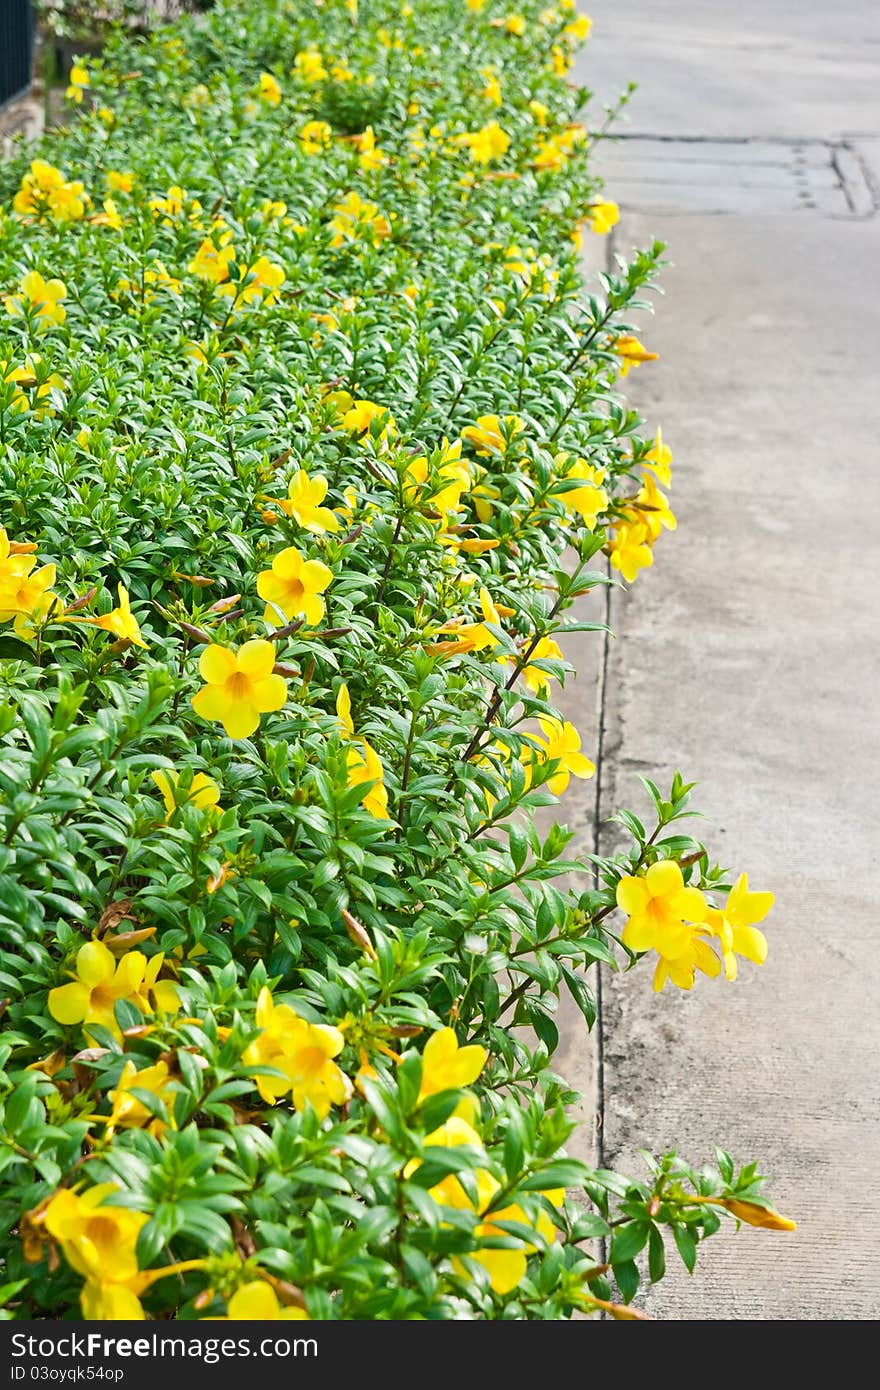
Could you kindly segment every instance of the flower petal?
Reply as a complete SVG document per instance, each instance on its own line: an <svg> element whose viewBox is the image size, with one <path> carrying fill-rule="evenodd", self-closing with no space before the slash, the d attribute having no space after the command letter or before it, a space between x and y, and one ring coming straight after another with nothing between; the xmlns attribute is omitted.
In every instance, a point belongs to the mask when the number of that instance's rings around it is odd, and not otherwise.
<svg viewBox="0 0 880 1390"><path fill-rule="evenodd" d="M205 649L200 658L199 665L199 671L203 680L213 684L221 684L237 672L235 653L229 649L213 643Z"/></svg>
<svg viewBox="0 0 880 1390"><path fill-rule="evenodd" d="M48 997L48 1006L51 1016L58 1022L68 1026L83 1022L89 1007L90 993L87 987L78 982L73 982L51 990Z"/></svg>
<svg viewBox="0 0 880 1390"><path fill-rule="evenodd" d="M275 644L264 639L254 639L244 643L238 651L237 660L238 670L249 677L254 681L258 681L270 675L274 666L276 657Z"/></svg>

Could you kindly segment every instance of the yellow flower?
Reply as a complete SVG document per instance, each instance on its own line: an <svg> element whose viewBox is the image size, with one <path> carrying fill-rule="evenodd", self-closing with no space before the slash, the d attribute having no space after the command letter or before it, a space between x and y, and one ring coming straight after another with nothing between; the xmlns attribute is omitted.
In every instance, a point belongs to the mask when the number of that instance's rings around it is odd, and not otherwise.
<svg viewBox="0 0 880 1390"><path fill-rule="evenodd" d="M619 209L616 203L608 201L601 201L591 206L588 219L592 231L600 235L606 235L619 221Z"/></svg>
<svg viewBox="0 0 880 1390"><path fill-rule="evenodd" d="M80 1194L64 1188L58 1191L48 1204L45 1214L45 1226L49 1233L59 1243L67 1263L90 1283L123 1287L137 1282L139 1273L136 1252L138 1235L148 1219L147 1214L126 1208L107 1205L105 1199L119 1190L114 1183L104 1183L91 1188ZM132 1315L142 1318L144 1314L140 1311Z"/></svg>
<svg viewBox="0 0 880 1390"><path fill-rule="evenodd" d="M737 975L737 954L760 965L764 963L768 949L766 937L755 925L766 917L775 902L774 893L749 891L747 874L741 874L731 890L726 903L721 910L709 908L705 920L711 934L720 940L725 973L728 980L735 980Z"/></svg>
<svg viewBox="0 0 880 1390"><path fill-rule="evenodd" d="M350 242L357 242L365 233L369 235L374 245L391 235L391 228L388 219L379 213L376 204L362 200L357 192L351 191L342 198L333 208L333 215L328 226L332 234L330 244L331 248L338 248Z"/></svg>
<svg viewBox="0 0 880 1390"><path fill-rule="evenodd" d="M43 1219L49 1234L57 1241L68 1264L86 1279L79 1298L84 1320L144 1320L145 1316L138 1295L160 1278L205 1265L203 1260L184 1261L155 1270L139 1271L136 1250L138 1235L149 1218L146 1214L125 1208L107 1205L106 1199L120 1190L115 1183L104 1183L77 1194L69 1189L60 1189L47 1204Z"/></svg>
<svg viewBox="0 0 880 1390"><path fill-rule="evenodd" d="M106 226L114 230L122 230L123 220L113 199L108 198L103 201L103 211L92 215L89 220L92 225Z"/></svg>
<svg viewBox="0 0 880 1390"><path fill-rule="evenodd" d="M146 968L146 957L139 951L127 952L118 961L102 941L94 940L84 944L77 952L74 982L51 989L48 998L49 1012L54 1019L66 1026L82 1024L87 1036L90 1024L98 1024L117 1036L122 1036L114 1014L115 1002L124 999L136 1004Z"/></svg>
<svg viewBox="0 0 880 1390"><path fill-rule="evenodd" d="M0 573L0 623L14 619L14 631L23 637L30 638L34 635L35 626L44 620L54 609L61 610L61 599L51 590L56 578L56 565L48 564L34 571L30 563L25 567L13 566Z"/></svg>
<svg viewBox="0 0 880 1390"><path fill-rule="evenodd" d="M310 154L317 154L330 146L332 142L332 129L327 122L320 120L311 120L305 124L299 133L299 138L305 153Z"/></svg>
<svg viewBox="0 0 880 1390"><path fill-rule="evenodd" d="M176 810L183 806L191 806L201 811L214 815L220 814L219 802L220 796L220 789L214 780L202 772L195 772L187 787L180 787L181 775L176 769L162 769L151 772L151 778L163 797L167 812L165 820L170 820Z"/></svg>
<svg viewBox="0 0 880 1390"><path fill-rule="evenodd" d="M703 927L709 909L705 897L699 889L685 885L680 867L672 860L663 860L651 865L643 876L624 875L619 881L616 896L617 906L628 916L621 939L628 949L639 953L653 948L660 958L655 972L654 989L660 991L668 979L682 989L691 989L696 968L710 976L719 974L720 962L704 938L707 930Z"/></svg>
<svg viewBox="0 0 880 1390"><path fill-rule="evenodd" d="M458 137L460 143L469 149L471 159L474 163L485 164L504 156L510 147L510 138L497 122L493 121L477 131L466 133Z"/></svg>
<svg viewBox="0 0 880 1390"><path fill-rule="evenodd" d="M235 299L237 303L249 304L259 300L261 304L267 306L278 301L280 287L285 283L286 275L283 266L271 261L267 256L260 256L244 271L241 281L237 283L228 281L219 286L219 292Z"/></svg>
<svg viewBox="0 0 880 1390"><path fill-rule="evenodd" d="M83 217L88 200L81 182L67 182L60 171L43 160L37 159L31 162L29 171L23 176L21 185L13 200L14 211L20 216L32 216L39 220L48 215L62 222L78 220Z"/></svg>
<svg viewBox="0 0 880 1390"><path fill-rule="evenodd" d="M645 467L649 467L655 474L659 482L667 486L671 484L671 465L673 456L672 451L663 441L661 427L657 428L654 446L645 456L643 462Z"/></svg>
<svg viewBox="0 0 880 1390"><path fill-rule="evenodd" d="M135 176L132 171L122 171L108 170L106 176L107 185L112 192L127 193L131 193L134 183Z"/></svg>
<svg viewBox="0 0 880 1390"><path fill-rule="evenodd" d="M324 80L328 75L320 54L314 48L298 52L295 57L293 71L295 75L303 81L310 84Z"/></svg>
<svg viewBox="0 0 880 1390"><path fill-rule="evenodd" d="M387 790L384 784L384 769L380 757L364 737L356 737L351 712L350 696L347 685L344 681L339 688L336 699L336 712L342 726L343 737L352 740L352 745L347 751L347 784L350 788L368 784L367 789L361 799L361 803L367 811L377 819L389 819Z"/></svg>
<svg viewBox="0 0 880 1390"><path fill-rule="evenodd" d="M649 542L653 543L660 536L662 529L675 530L677 526L677 520L669 506L667 497L659 488L651 474L645 474L633 508L634 518L637 523L644 524L647 528Z"/></svg>
<svg viewBox="0 0 880 1390"><path fill-rule="evenodd" d="M215 284L222 284L230 279L229 265L235 258L235 248L231 245L228 233L216 243L212 237L208 237L203 240L188 268L189 272Z"/></svg>
<svg viewBox="0 0 880 1390"><path fill-rule="evenodd" d="M334 1026L310 1024L287 1005L274 1003L270 990L264 986L259 995L256 1012L256 1022L261 1031L256 1039L244 1051L242 1061L249 1067L270 1066L284 1075L259 1074L255 1077L258 1091L265 1102L271 1104L290 1091L295 1109L302 1111L310 1103L320 1118L325 1118L332 1105L341 1105L349 1099L353 1089L351 1083L333 1059L342 1051L345 1041L342 1033Z"/></svg>
<svg viewBox="0 0 880 1390"><path fill-rule="evenodd" d="M307 560L296 548L288 547L272 559L271 569L263 571L258 575L257 592L267 603L263 618L265 623L275 625L279 612L284 622L301 615L313 627L320 622L325 612L325 602L320 596L332 581L332 571L319 560Z"/></svg>
<svg viewBox="0 0 880 1390"><path fill-rule="evenodd" d="M455 1032L450 1026L434 1032L426 1042L422 1056L422 1077L419 1101L442 1090L469 1087L480 1076L488 1057L486 1049L479 1045L460 1046Z"/></svg>
<svg viewBox="0 0 880 1390"><path fill-rule="evenodd" d="M481 70L481 77L486 81L486 85L479 94L496 106L501 106L503 100L501 84L496 69L489 67Z"/></svg>
<svg viewBox="0 0 880 1390"><path fill-rule="evenodd" d="M552 678L548 672L531 663L540 660L563 660L563 653L555 640L549 637L543 637L537 643L529 659L529 663L521 672L522 677L526 684L538 697L545 697L549 689L549 683Z"/></svg>
<svg viewBox="0 0 880 1390"><path fill-rule="evenodd" d="M181 219L188 207L190 220L196 220L201 212L201 204L196 199L191 199L185 190L180 185L173 185L168 191L166 197L155 197L150 199L148 205L156 217L161 216L165 225L170 225L175 221Z"/></svg>
<svg viewBox="0 0 880 1390"><path fill-rule="evenodd" d="M437 482L432 484L429 480L430 468L428 459L424 456L417 457L408 465L405 492L414 496L424 488L425 500L436 511L444 515L457 512L461 509L461 495L468 490L471 480L471 470L467 462L461 458L461 440L451 443L444 436L440 448L440 454L436 470Z"/></svg>
<svg viewBox="0 0 880 1390"><path fill-rule="evenodd" d="M372 171L382 166L386 161L386 156L376 143L375 134L372 126L368 125L364 131L354 137L354 143L359 155L358 161L361 168L368 172Z"/></svg>
<svg viewBox="0 0 880 1390"><path fill-rule="evenodd" d="M59 279L45 280L41 274L35 270L27 273L22 277L19 295L6 295L4 301L7 312L14 316L32 315L43 322L43 327L49 324L62 325L66 318L66 311L60 301L67 297L67 290L64 282Z"/></svg>
<svg viewBox="0 0 880 1390"><path fill-rule="evenodd" d="M342 423L344 428L360 436L365 436L369 432L373 420L388 413L385 407L368 400L352 400L351 407L343 414ZM389 416L381 432L380 438L385 439L397 431L393 416Z"/></svg>
<svg viewBox="0 0 880 1390"><path fill-rule="evenodd" d="M118 599L118 606L105 615L85 621L112 634L120 640L130 642L146 650L147 644L143 641L138 623L131 611L129 593L120 582L117 587Z"/></svg>
<svg viewBox="0 0 880 1390"><path fill-rule="evenodd" d="M540 723L546 742L539 741L538 756L541 762L559 762L559 768L545 784L554 795L561 795L569 785L571 774L583 780L592 777L595 772L595 765L580 752L581 744L580 735L570 722L543 716Z"/></svg>
<svg viewBox="0 0 880 1390"><path fill-rule="evenodd" d="M612 568L617 569L628 582L633 583L640 569L653 565L653 556L650 546L650 540L647 526L643 523L631 524L623 523L616 527L610 546L610 561Z"/></svg>
<svg viewBox="0 0 880 1390"><path fill-rule="evenodd" d="M339 520L333 511L321 505L329 488L327 480L323 475L315 475L312 479L304 469L300 469L290 481L287 499L273 499L281 510L304 528L314 533L334 532L339 530Z"/></svg>
<svg viewBox="0 0 880 1390"><path fill-rule="evenodd" d="M621 358L620 373L621 378L625 378L633 366L638 366L645 362L659 360L659 354L648 351L635 335L629 334L623 334L616 337L612 350Z"/></svg>
<svg viewBox="0 0 880 1390"><path fill-rule="evenodd" d="M578 43L582 42L589 34L592 23L591 19L586 16L580 15L565 26L563 30L563 35Z"/></svg>
<svg viewBox="0 0 880 1390"><path fill-rule="evenodd" d="M228 737L237 739L249 737L259 726L261 715L282 709L287 697L286 679L273 673L275 661L275 645L259 638L245 642L237 651L215 644L207 647L200 657L199 671L206 684L192 698L192 707L203 719L221 722Z"/></svg>
<svg viewBox="0 0 880 1390"><path fill-rule="evenodd" d="M281 88L277 80L271 73L262 72L259 79L258 96L266 103L276 106L280 104L282 97Z"/></svg>
<svg viewBox="0 0 880 1390"><path fill-rule="evenodd" d="M172 980L157 978L164 963L164 952L160 952L147 960L142 981L139 986L135 1001L140 1009L147 1014L157 1012L173 1016L179 1011L181 1004L177 988Z"/></svg>
<svg viewBox="0 0 880 1390"><path fill-rule="evenodd" d="M524 424L517 415L507 415L503 420L497 415L485 415L478 418L475 426L467 426L462 431L462 438L474 445L478 455L482 457L505 453L510 441L524 430Z"/></svg>
<svg viewBox="0 0 880 1390"><path fill-rule="evenodd" d="M578 459L565 471L564 478L566 483L572 482L571 488L563 492L556 494L567 510L578 514L587 528L592 532L595 528L599 514L607 508L609 500L607 492L602 485L605 479L605 471L592 466L582 459Z"/></svg>
<svg viewBox="0 0 880 1390"><path fill-rule="evenodd" d="M132 1091L147 1092L164 1102L170 1115L173 1095L168 1086L170 1072L166 1062L160 1061L154 1065L138 1070L133 1060L127 1060L115 1088L107 1094L113 1108L107 1123L106 1135L110 1135L118 1128L145 1128L156 1137L160 1137L169 1127L169 1123L155 1115Z"/></svg>
<svg viewBox="0 0 880 1390"><path fill-rule="evenodd" d="M516 15L511 15L501 22L506 33L516 36L524 36L526 29L526 22L523 16Z"/></svg>
<svg viewBox="0 0 880 1390"><path fill-rule="evenodd" d="M309 1320L309 1315L305 1310L298 1307L282 1307L273 1288L265 1280L257 1279L246 1283L240 1286L228 1301L226 1315L216 1320Z"/></svg>
<svg viewBox="0 0 880 1390"><path fill-rule="evenodd" d="M549 1242L555 1237L556 1228L544 1211L534 1223L517 1203L492 1211L487 1211L501 1186L488 1169L471 1170L477 1189L476 1203L468 1196L455 1174L450 1174L429 1190L429 1195L440 1205L481 1215L486 1214L486 1219L474 1225L474 1236L478 1241L502 1238L509 1241L518 1239L495 1224L500 1221L510 1221L533 1229ZM493 1290L500 1295L508 1294L520 1283L527 1271L527 1256L537 1248L531 1241L521 1240L519 1247L496 1248L485 1246L467 1254L466 1260L480 1265L486 1270ZM482 1148L480 1137L467 1121L454 1115L441 1127L426 1137L425 1146L455 1147L461 1145ZM540 1193L559 1208L564 1200L564 1190L556 1189ZM467 1277L468 1268L463 1257L453 1256L452 1263L457 1272ZM420 1164L415 1159L404 1172L408 1177Z"/></svg>
<svg viewBox="0 0 880 1390"><path fill-rule="evenodd" d="M84 89L90 87L90 76L86 68L79 64L74 64L70 70L69 79L69 84L66 90L65 95L68 100L72 100L78 104L82 102Z"/></svg>
<svg viewBox="0 0 880 1390"><path fill-rule="evenodd" d="M486 625L501 626L501 615L484 585L479 592L479 600L483 621L475 624L466 624L460 618L451 620L442 626L439 634L449 634L446 638L428 647L429 652L434 655L460 655L468 652L494 648L500 644L500 638Z"/></svg>

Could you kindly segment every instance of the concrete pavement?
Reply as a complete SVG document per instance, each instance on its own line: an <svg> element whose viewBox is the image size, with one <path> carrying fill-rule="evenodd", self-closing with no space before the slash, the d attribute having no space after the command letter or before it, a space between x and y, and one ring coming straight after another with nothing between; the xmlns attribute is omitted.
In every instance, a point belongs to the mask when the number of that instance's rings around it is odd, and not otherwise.
<svg viewBox="0 0 880 1390"><path fill-rule="evenodd" d="M772 1198L800 1224L794 1236L745 1230L709 1241L691 1282L671 1252L670 1275L645 1301L652 1315L673 1319L870 1319L880 1312L873 1256L880 1231L874 1194L880 1161L880 1114L877 926L880 723L878 510L880 506L878 266L880 259L880 13L874 4L845 0L830 13L815 0L706 5L698 0L601 0L591 5L595 33L576 75L609 101L630 76L643 85L631 108L630 135L665 138L602 144L596 159L623 208L618 250L664 238L675 266L662 277L666 295L641 336L662 358L629 376L630 397L675 450L672 501L681 523L628 594L613 592L599 799L599 841L606 852L615 846L603 822L619 805L641 810L639 771L666 782L676 767L699 781L705 838L719 859L778 895L767 929L771 955L762 970L745 962L735 985L702 979L691 994L651 995L650 970L604 980L601 1075L574 1017L564 1014L564 1069L570 1080L601 1090L601 1160L637 1174L637 1149L672 1146L700 1165L716 1141L773 1175ZM588 678L565 694L584 734L595 726L596 672L588 659ZM572 816L583 849L591 835L592 786ZM580 1151L594 1151L590 1101Z"/></svg>

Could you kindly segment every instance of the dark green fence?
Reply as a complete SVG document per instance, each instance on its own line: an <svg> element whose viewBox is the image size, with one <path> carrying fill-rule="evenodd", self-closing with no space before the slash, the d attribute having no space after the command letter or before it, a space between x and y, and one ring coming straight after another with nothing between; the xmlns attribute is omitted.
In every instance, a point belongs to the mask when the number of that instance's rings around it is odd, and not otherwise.
<svg viewBox="0 0 880 1390"><path fill-rule="evenodd" d="M33 58L34 26L33 13L30 0L0 0L0 107L28 89L31 85Z"/></svg>

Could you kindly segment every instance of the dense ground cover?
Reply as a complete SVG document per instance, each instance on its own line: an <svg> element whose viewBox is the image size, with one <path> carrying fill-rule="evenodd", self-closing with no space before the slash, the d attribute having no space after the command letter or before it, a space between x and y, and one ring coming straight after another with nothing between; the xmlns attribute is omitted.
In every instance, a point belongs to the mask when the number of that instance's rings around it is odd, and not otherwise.
<svg viewBox="0 0 880 1390"><path fill-rule="evenodd" d="M568 862L564 827L538 838L532 815L594 769L553 699L566 675L565 630L602 626L597 592L588 623L571 621L572 604L616 578L631 583L675 520L666 500L672 453L621 396L620 378L651 358L633 326L663 249L655 245L588 289L578 268L578 243L617 220L591 174L582 99L565 78L587 24L566 5L289 3L229 4L73 69L70 126L0 170L0 520L0 729L0 922L5 1012L2 1228L10 1315L87 1317L556 1318L632 1300L645 1248L650 1279L663 1277L665 1235L689 1267L725 1212L755 1225L786 1226L764 1203L754 1165L692 1171L668 1154L636 1182L565 1157L574 1097L552 1069L557 998L567 990L591 1026L596 1013L589 971L653 955L655 989L736 971L736 955L762 962L769 895L734 884L680 825L691 789L678 778L667 796L650 783L651 823L620 813L633 848L612 861Z"/></svg>

